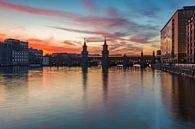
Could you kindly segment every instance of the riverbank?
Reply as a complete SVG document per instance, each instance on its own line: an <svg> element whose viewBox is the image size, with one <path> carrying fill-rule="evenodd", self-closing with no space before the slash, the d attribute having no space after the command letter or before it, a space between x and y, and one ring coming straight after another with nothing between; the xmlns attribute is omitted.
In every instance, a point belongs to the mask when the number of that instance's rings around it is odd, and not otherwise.
<svg viewBox="0 0 195 129"><path fill-rule="evenodd" d="M156 68L161 70L164 71L179 75L186 76L191 78L195 78L195 64L172 64L170 65L162 65L156 66Z"/></svg>

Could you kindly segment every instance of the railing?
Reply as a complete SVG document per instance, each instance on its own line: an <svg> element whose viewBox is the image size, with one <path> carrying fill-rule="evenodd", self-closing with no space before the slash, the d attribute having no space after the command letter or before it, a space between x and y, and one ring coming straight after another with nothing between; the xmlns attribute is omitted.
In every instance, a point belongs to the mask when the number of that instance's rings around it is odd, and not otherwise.
<svg viewBox="0 0 195 129"><path fill-rule="evenodd" d="M177 74L184 75L190 77L195 78L195 64L172 64L168 65L161 65L160 68L161 70L166 71Z"/></svg>
<svg viewBox="0 0 195 129"><path fill-rule="evenodd" d="M186 68L195 69L195 64L175 64L176 67Z"/></svg>

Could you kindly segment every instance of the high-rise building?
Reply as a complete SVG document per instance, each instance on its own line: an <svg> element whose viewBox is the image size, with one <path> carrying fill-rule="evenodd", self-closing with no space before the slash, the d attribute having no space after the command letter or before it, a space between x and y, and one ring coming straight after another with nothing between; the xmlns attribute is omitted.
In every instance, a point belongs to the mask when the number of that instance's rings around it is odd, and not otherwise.
<svg viewBox="0 0 195 129"><path fill-rule="evenodd" d="M190 19L188 21L188 25L186 27L186 37L187 47L187 51L188 63L195 63L195 15Z"/></svg>
<svg viewBox="0 0 195 129"><path fill-rule="evenodd" d="M109 61L108 56L109 58L109 52L107 43L106 38L105 39L102 52L102 66L104 67L105 65L105 67L109 66Z"/></svg>
<svg viewBox="0 0 195 129"><path fill-rule="evenodd" d="M186 33L186 26L188 22L188 21L195 13L195 6L187 6L180 9L178 9L174 14L163 28L161 31L161 58L164 63L185 63L187 60L187 52Z"/></svg>

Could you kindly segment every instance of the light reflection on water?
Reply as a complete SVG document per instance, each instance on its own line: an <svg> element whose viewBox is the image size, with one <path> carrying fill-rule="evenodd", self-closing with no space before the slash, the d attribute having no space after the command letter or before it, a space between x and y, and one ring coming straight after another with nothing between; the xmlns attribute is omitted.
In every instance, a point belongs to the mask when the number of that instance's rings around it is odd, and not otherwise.
<svg viewBox="0 0 195 129"><path fill-rule="evenodd" d="M54 68L32 69L28 70L28 68L0 68L0 129L86 129L167 129L191 129L195 128L195 99L195 80L170 74L159 71L148 69L142 71L138 69L126 69L126 70L114 68L109 69L93 68L86 69L76 68Z"/></svg>

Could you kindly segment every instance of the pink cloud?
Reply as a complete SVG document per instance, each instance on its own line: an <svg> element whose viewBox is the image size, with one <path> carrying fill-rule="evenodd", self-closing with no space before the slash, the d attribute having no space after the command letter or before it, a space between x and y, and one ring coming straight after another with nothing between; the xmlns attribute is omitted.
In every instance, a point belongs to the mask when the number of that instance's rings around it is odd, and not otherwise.
<svg viewBox="0 0 195 129"><path fill-rule="evenodd" d="M106 28L115 27L123 27L128 26L128 20L122 18L116 17L117 18L113 17L109 18L110 17L104 17L88 16L84 16L74 13L61 11L48 9L44 9L27 6L15 4L9 3L4 1L0 1L0 8L2 8L15 11L18 12L26 13L36 15L52 16L56 16L65 18L66 19L79 24L91 26L96 27ZM88 3L90 2L88 1L90 0L84 1L90 5L91 6L93 5ZM113 12L112 10L111 12Z"/></svg>
<svg viewBox="0 0 195 129"><path fill-rule="evenodd" d="M96 31L92 31L84 30L73 29L58 27L53 27L53 28L66 31L80 33L86 34L90 34L102 36L104 37L105 36L109 37L113 37L113 35L106 32L102 32L98 31L100 32Z"/></svg>
<svg viewBox="0 0 195 129"><path fill-rule="evenodd" d="M27 13L31 14L40 15L52 16L56 16L68 18L73 18L74 16L74 14L69 12L58 11L56 10L44 9L36 8L28 6L13 4L6 2L0 1L0 7L3 8L16 11L19 12Z"/></svg>
<svg viewBox="0 0 195 129"><path fill-rule="evenodd" d="M138 43L148 43L150 38L146 36L138 35L133 35L130 39L130 41Z"/></svg>
<svg viewBox="0 0 195 129"><path fill-rule="evenodd" d="M81 17L77 19L74 19L79 23L83 23L81 24L89 25L98 26L105 29L107 28L110 29L110 27L127 27L129 23L127 19L119 18L115 18L111 17L113 18L105 17L98 17L91 16L87 17L82 17L81 19Z"/></svg>
<svg viewBox="0 0 195 129"><path fill-rule="evenodd" d="M102 43L106 40L105 39L101 38L87 38L86 41L89 42L100 42ZM110 41L108 38L107 41Z"/></svg>

